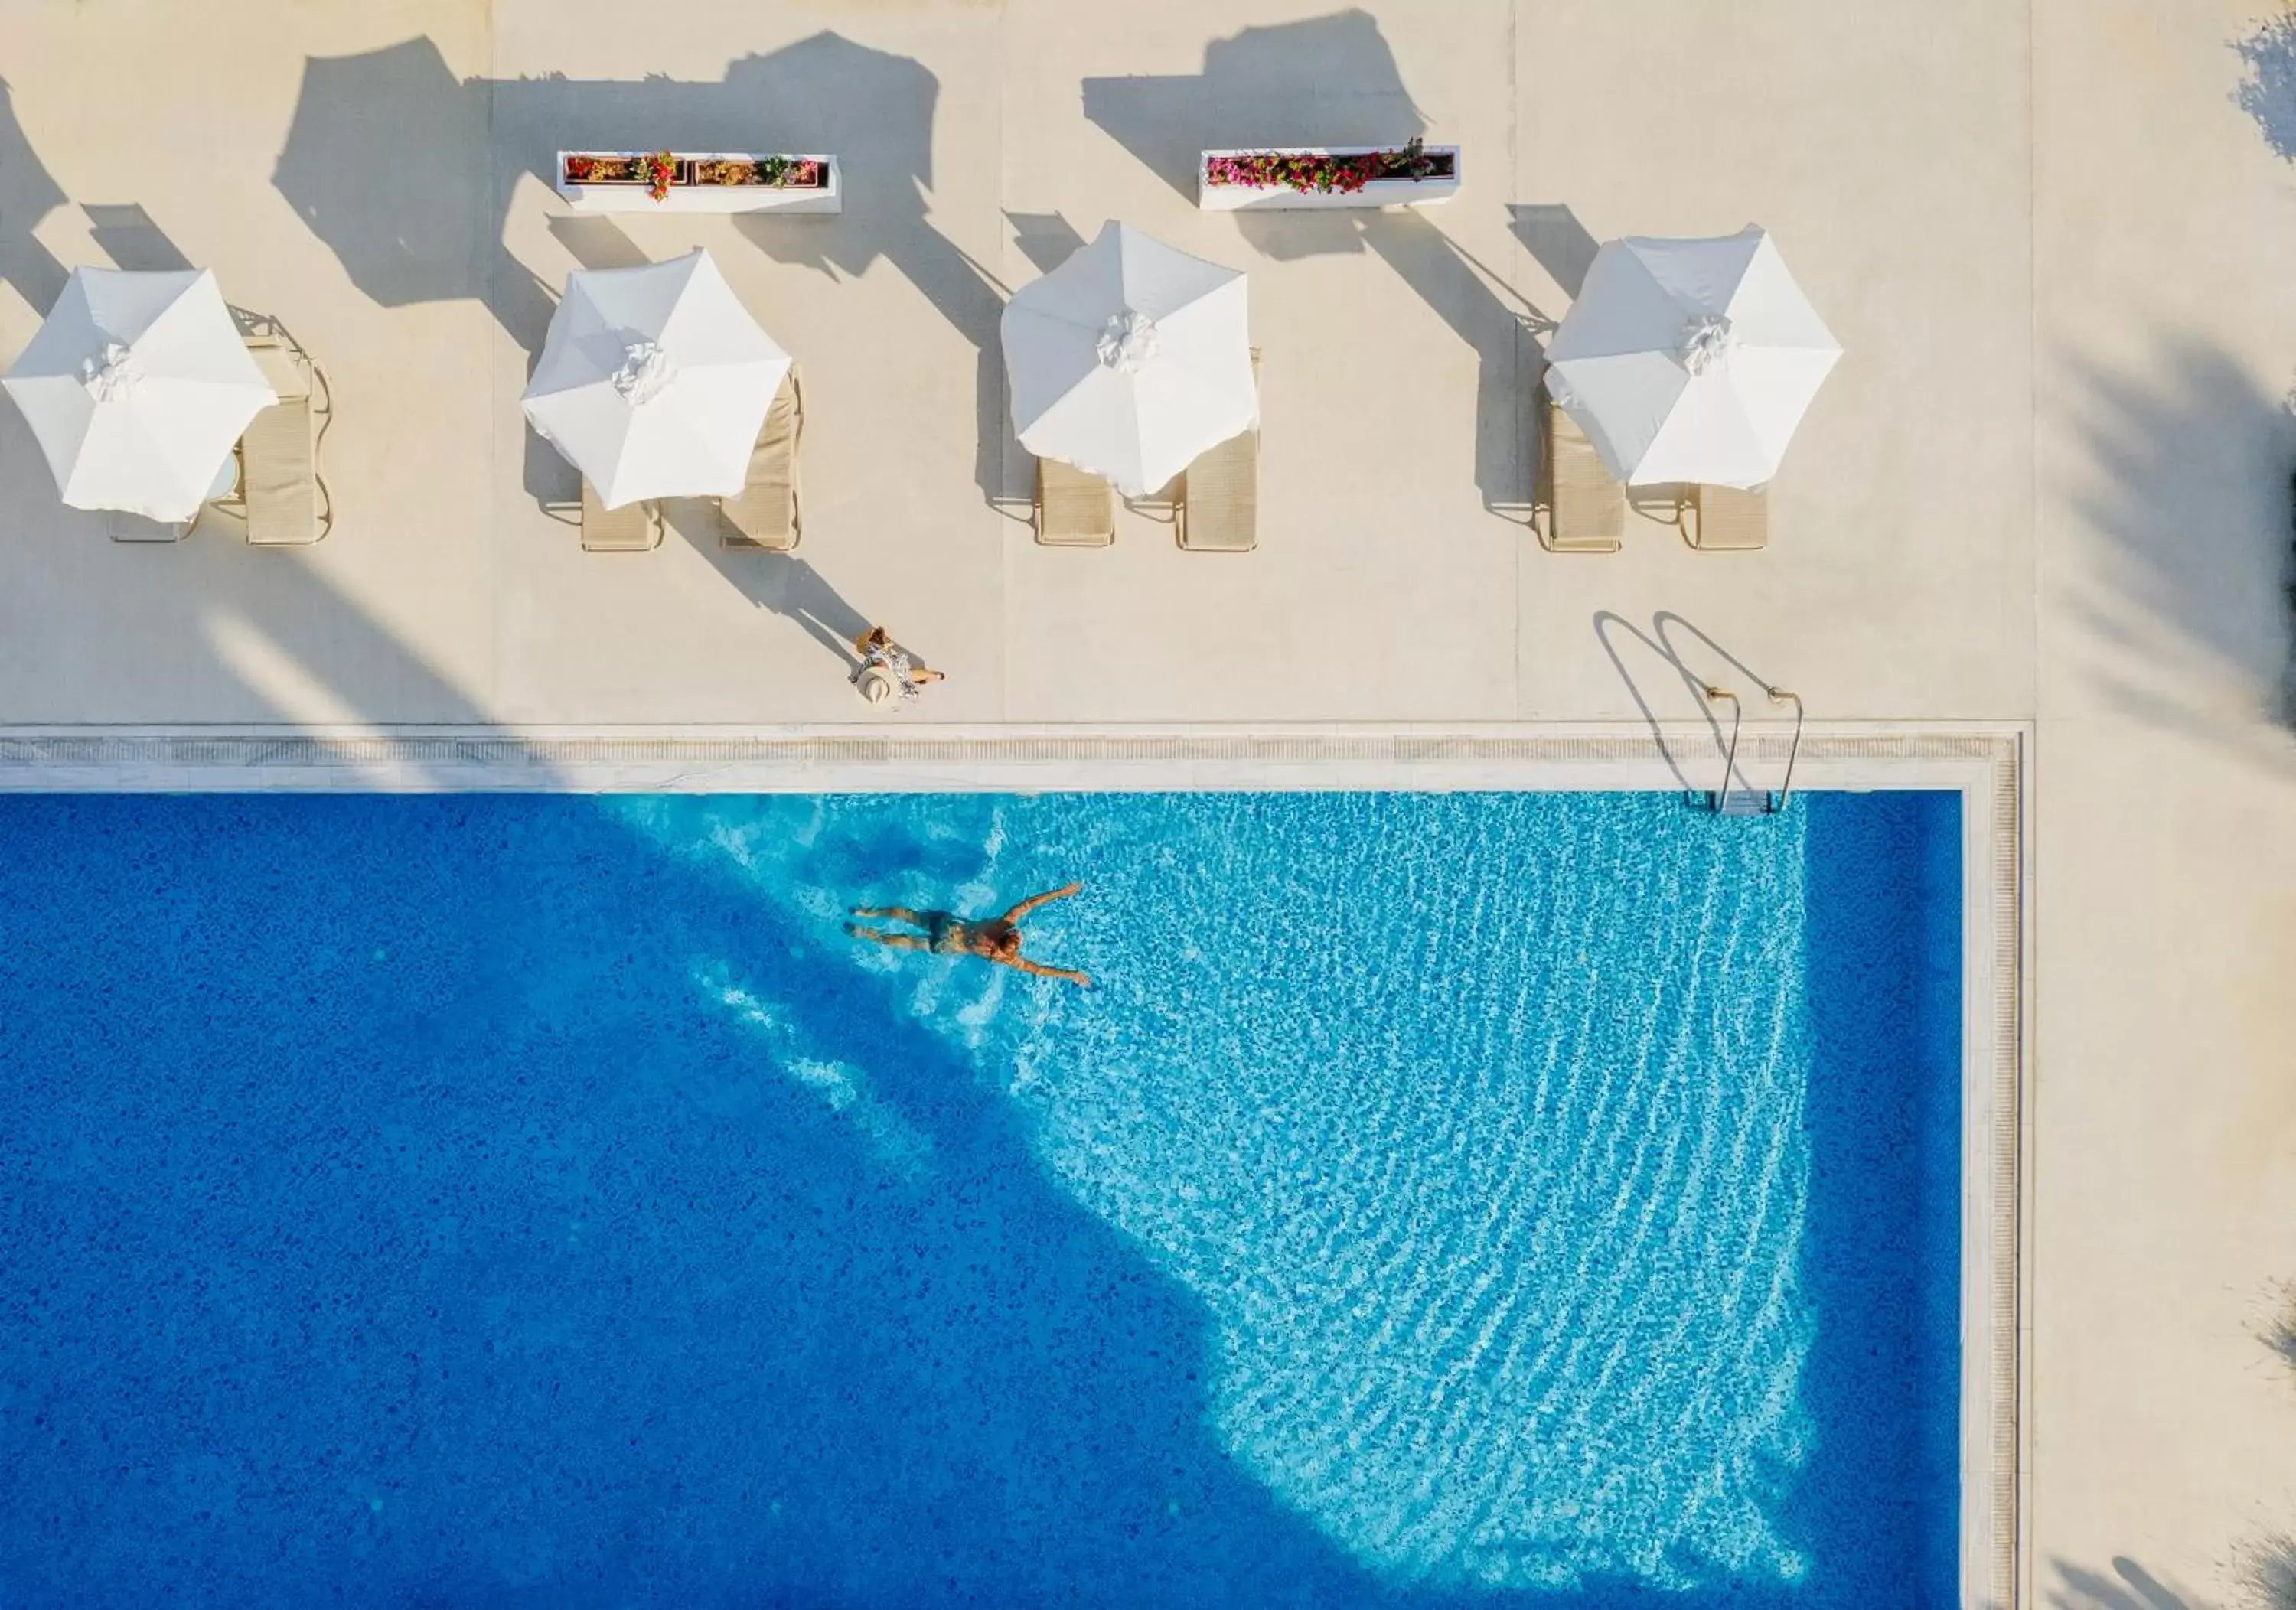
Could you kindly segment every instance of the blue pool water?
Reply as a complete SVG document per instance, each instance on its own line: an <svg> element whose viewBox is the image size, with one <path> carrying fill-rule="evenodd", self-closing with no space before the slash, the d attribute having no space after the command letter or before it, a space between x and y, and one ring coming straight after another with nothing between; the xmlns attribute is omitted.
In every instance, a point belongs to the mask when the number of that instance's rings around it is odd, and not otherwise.
<svg viewBox="0 0 2296 1610"><path fill-rule="evenodd" d="M1950 1601L1956 1556L1959 871L1955 798L1807 795L1779 820L1717 822L1657 796L0 798L0 1605L739 1606L1860 1606ZM1028 919L1029 953L1093 974L1091 990L850 941L839 920L854 903L991 911L1076 877L1086 891Z"/></svg>

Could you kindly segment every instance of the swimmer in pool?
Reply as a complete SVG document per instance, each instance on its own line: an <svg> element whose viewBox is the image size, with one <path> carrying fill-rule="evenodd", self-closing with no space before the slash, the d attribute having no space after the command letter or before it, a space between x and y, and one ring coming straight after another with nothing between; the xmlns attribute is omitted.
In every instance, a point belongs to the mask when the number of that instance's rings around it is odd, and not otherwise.
<svg viewBox="0 0 2296 1610"><path fill-rule="evenodd" d="M922 934L892 933L849 922L845 929L855 936L892 948L974 956L1039 977L1062 979L1088 987L1089 977L1080 971L1046 966L1021 957L1019 919L1036 908L1080 892L1081 882L1075 882L1033 896L1012 907L1001 916L969 922L944 911L916 911L904 907L853 908L853 917L890 918L922 928Z"/></svg>

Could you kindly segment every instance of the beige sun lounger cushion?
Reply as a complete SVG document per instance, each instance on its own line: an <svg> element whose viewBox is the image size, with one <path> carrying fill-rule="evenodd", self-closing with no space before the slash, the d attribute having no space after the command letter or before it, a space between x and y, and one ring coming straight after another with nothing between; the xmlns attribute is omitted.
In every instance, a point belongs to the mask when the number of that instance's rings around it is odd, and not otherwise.
<svg viewBox="0 0 2296 1610"><path fill-rule="evenodd" d="M1189 551L1244 552L1256 547L1258 431L1247 430L1202 454L1185 470L1182 494L1177 511L1177 545Z"/></svg>
<svg viewBox="0 0 2296 1610"><path fill-rule="evenodd" d="M1036 509L1036 538L1040 544L1069 546L1101 546L1111 543L1114 536L1114 502L1111 486L1103 478L1058 461L1037 459Z"/></svg>
<svg viewBox="0 0 2296 1610"><path fill-rule="evenodd" d="M1611 475L1594 444L1570 415L1549 397L1544 402L1545 426L1538 494L1534 501L1533 524L1544 545L1554 552L1609 552L1620 549L1626 507L1624 488Z"/></svg>
<svg viewBox="0 0 2296 1610"><path fill-rule="evenodd" d="M308 359L279 336L258 334L246 337L246 345L280 400L258 413L240 441L240 494L246 519L247 541L257 545L305 545L320 541L331 522L316 460L320 420L315 409L315 371Z"/></svg>
<svg viewBox="0 0 2296 1610"><path fill-rule="evenodd" d="M1256 426L1201 454L1184 472L1180 498L1176 510L1176 532L1178 546L1193 552L1245 552L1256 548L1259 429ZM1256 380L1259 369L1259 352L1251 354Z"/></svg>
<svg viewBox="0 0 2296 1610"><path fill-rule="evenodd" d="M802 521L798 480L798 453L804 421L802 393L796 370L792 369L770 408L751 454L743 492L721 502L721 541L726 547L784 552L795 549L802 536Z"/></svg>
<svg viewBox="0 0 2296 1610"><path fill-rule="evenodd" d="M581 538L584 549L593 552L644 552L656 547L660 540L660 519L652 504L641 500L611 511L604 505L595 487L585 476L582 482Z"/></svg>
<svg viewBox="0 0 2296 1610"><path fill-rule="evenodd" d="M1691 545L1703 551L1752 551L1765 547L1767 535L1767 492L1700 484L1693 487L1686 504L1685 534Z"/></svg>
<svg viewBox="0 0 2296 1610"><path fill-rule="evenodd" d="M241 443L242 478L249 543L263 546L315 543L322 536L311 397L307 394L263 409L250 425Z"/></svg>

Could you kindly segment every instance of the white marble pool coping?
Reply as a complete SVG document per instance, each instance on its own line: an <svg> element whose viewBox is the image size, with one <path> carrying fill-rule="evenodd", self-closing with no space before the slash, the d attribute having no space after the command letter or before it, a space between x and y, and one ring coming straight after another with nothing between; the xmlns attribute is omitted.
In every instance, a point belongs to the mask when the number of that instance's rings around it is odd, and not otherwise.
<svg viewBox="0 0 2296 1610"><path fill-rule="evenodd" d="M1085 726L509 729L459 727L348 730L0 726L0 791L338 791L780 792L1262 790L1710 790L1721 781L1724 730L1701 724L1447 726L1333 723L1289 726ZM1964 854L1961 1602L1969 1610L2017 1604L2028 1516L2023 1500L2028 1290L2030 1034L2022 984L2029 972L2027 802L2031 742L2024 723L1810 725L1803 738L1792 779L1796 790L1942 789L1961 794ZM1738 755L1739 787L1777 787L1787 756L1786 731L1769 722L1747 727ZM1732 820L1717 830L1746 830L1759 824Z"/></svg>

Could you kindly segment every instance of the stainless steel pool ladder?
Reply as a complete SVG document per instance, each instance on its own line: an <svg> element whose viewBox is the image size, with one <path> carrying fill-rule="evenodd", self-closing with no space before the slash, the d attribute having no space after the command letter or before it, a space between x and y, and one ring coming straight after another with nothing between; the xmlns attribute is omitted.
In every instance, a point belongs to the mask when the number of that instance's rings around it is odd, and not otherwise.
<svg viewBox="0 0 2296 1610"><path fill-rule="evenodd" d="M1774 685L1764 690L1771 705L1792 703L1794 712L1794 723L1782 788L1775 792L1733 787L1737 773L1736 758L1742 723L1742 703L1734 691L1707 684L1702 691L1710 703L1728 699L1734 715L1720 789L1706 792L1702 802L1713 813L1722 816L1757 816L1783 812L1790 797L1792 780L1803 727L1804 707L1799 695Z"/></svg>

